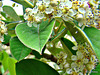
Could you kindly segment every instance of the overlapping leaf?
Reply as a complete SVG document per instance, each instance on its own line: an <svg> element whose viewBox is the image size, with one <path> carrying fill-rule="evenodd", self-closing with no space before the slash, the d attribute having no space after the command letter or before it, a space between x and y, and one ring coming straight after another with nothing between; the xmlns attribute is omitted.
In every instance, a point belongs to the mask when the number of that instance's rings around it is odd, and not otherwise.
<svg viewBox="0 0 100 75"><path fill-rule="evenodd" d="M20 19L20 18L11 6L9 6L5 5L4 7L3 5L3 11L7 14L15 21L19 21Z"/></svg>
<svg viewBox="0 0 100 75"><path fill-rule="evenodd" d="M10 73L10 75L16 75L15 64L17 62L14 58L10 58L9 56L8 61L8 69Z"/></svg>
<svg viewBox="0 0 100 75"><path fill-rule="evenodd" d="M92 48L93 50L93 48L92 44L90 40L85 33L85 32L75 25L75 23L70 21L66 21L68 22L65 22L66 27L68 28L70 32L77 42L78 43L83 43L87 42L90 46Z"/></svg>
<svg viewBox="0 0 100 75"><path fill-rule="evenodd" d="M16 29L16 33L19 39L22 43L28 47L37 51L38 51L40 54L44 46L48 40L52 32L53 27L55 22L55 20L53 20L49 23L48 24L48 19L47 21L43 21L41 24L36 27L32 26L33 27L28 27L27 23L22 23L18 25L17 25Z"/></svg>
<svg viewBox="0 0 100 75"><path fill-rule="evenodd" d="M19 41L17 37L15 37L11 39L10 42L10 49L13 56L18 60L20 60L27 56L31 51L31 50L32 49L28 48Z"/></svg>
<svg viewBox="0 0 100 75"><path fill-rule="evenodd" d="M11 23L7 24L7 26L8 34L13 37L16 36L15 32L15 28L18 23Z"/></svg>
<svg viewBox="0 0 100 75"><path fill-rule="evenodd" d="M100 62L100 30L99 30L95 28L85 28L84 30L87 35L93 44L93 47L96 54Z"/></svg>
<svg viewBox="0 0 100 75"><path fill-rule="evenodd" d="M23 60L17 63L16 66L16 75L59 75L59 73L48 65L40 61L33 59L26 59L28 60Z"/></svg>

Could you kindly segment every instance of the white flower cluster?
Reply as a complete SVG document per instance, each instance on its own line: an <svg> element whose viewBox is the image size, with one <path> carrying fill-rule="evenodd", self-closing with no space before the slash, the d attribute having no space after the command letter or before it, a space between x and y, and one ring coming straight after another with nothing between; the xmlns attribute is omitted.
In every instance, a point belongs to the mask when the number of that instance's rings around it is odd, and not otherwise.
<svg viewBox="0 0 100 75"><path fill-rule="evenodd" d="M2 21L0 21L0 50L3 49L4 45L2 43L4 40L4 34L6 34L7 30L7 29L4 22Z"/></svg>
<svg viewBox="0 0 100 75"><path fill-rule="evenodd" d="M70 59L70 63L69 64L69 59L65 59L69 57L66 56L68 55L63 52L61 52L57 55L60 55L56 57L58 58L57 63L59 64L60 68L64 70L66 72L63 74L76 75L90 75L91 71L94 69L97 64L98 61L93 51L90 46L86 43L82 44L80 44L71 48L74 50L76 50L76 55L72 55L70 58L72 59Z"/></svg>
<svg viewBox="0 0 100 75"><path fill-rule="evenodd" d="M99 4L99 0L36 0L36 3L33 4L36 4L34 8L33 9L29 8L26 9L26 12L24 16L26 21L27 20L28 20L28 24L31 28L32 24L36 24L35 25L40 22L41 22L42 19L45 19L50 18L48 19L57 18L61 18L66 21L75 19L79 22L78 25L81 26L83 25L97 27L99 25L100 21L100 9L98 9Z"/></svg>

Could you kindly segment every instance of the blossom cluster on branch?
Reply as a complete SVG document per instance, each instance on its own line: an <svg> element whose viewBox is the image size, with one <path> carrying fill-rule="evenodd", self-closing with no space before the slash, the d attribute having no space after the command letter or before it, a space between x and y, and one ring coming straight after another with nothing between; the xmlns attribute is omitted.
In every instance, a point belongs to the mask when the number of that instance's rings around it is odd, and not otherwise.
<svg viewBox="0 0 100 75"><path fill-rule="evenodd" d="M36 26L38 22L39 23L40 23L42 19L48 19L57 18L61 18L66 21L75 19L76 20L78 21L78 25L81 27L83 25L87 26L91 26L95 27L99 26L100 22L100 13L99 4L99 0L34 0L33 3L35 4L34 8L28 8L27 7L26 12L24 16L25 19L29 21L27 22L29 27L33 26L32 25Z"/></svg>
<svg viewBox="0 0 100 75"><path fill-rule="evenodd" d="M90 26L95 27L97 28L100 24L100 13L99 4L99 0L34 0L33 3L35 4L34 8L28 8L26 9L26 13L24 15L24 19L27 20L27 25L30 27L35 26L36 28L37 24L41 23L42 19L46 20L47 19L51 20L53 18L60 18L64 20L65 21L73 20L77 20L78 24L78 26L83 27L81 26L85 26L90 27ZM87 42L80 44L79 44L76 46L72 47L73 50L76 50L76 55L73 55L73 54L69 56L69 53L67 56L67 53L62 51L63 52L58 53L57 56L57 64L59 65L60 69L64 71L64 75L68 74L73 75L87 75L87 74L89 75L93 69L94 69L97 64L98 61L95 54L90 46L90 45L86 44L88 43Z"/></svg>
<svg viewBox="0 0 100 75"><path fill-rule="evenodd" d="M80 44L76 45L78 46L73 46L72 49L75 50L76 50L76 55L71 55L71 56L70 58L68 53L68 55L64 52L59 52L61 53L57 54L57 59L58 57L57 63L59 64L60 68L61 69L65 72L64 75L66 75L67 72L67 74L76 75L88 75L86 74L90 75L91 72L95 67L97 65L98 59L97 59L95 54L90 46L85 42L86 43Z"/></svg>

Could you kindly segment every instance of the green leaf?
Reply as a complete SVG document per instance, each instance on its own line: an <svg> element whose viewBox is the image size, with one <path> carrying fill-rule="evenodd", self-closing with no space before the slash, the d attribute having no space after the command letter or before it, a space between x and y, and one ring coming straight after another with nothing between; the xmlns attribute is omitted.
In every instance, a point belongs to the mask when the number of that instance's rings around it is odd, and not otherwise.
<svg viewBox="0 0 100 75"><path fill-rule="evenodd" d="M38 51L40 54L42 50L49 38L52 32L53 27L55 22L55 20L53 20L49 23L48 24L48 19L47 21L43 21L40 25L39 24L37 28L33 26L32 27L28 27L27 23L22 23L18 25L17 25L16 29L16 33L19 39L22 43L28 47L37 51Z"/></svg>
<svg viewBox="0 0 100 75"><path fill-rule="evenodd" d="M60 32L53 38L52 38L51 42L55 42L54 43L58 42L60 38L64 36L67 32L68 30L65 28Z"/></svg>
<svg viewBox="0 0 100 75"><path fill-rule="evenodd" d="M23 5L24 7L29 8L33 8L34 6L32 3L26 0L11 0L13 1Z"/></svg>
<svg viewBox="0 0 100 75"><path fill-rule="evenodd" d="M9 43L10 38L12 38L7 34L6 36L4 33L4 42L2 42L2 44L6 44Z"/></svg>
<svg viewBox="0 0 100 75"><path fill-rule="evenodd" d="M9 56L4 50L3 52L3 57L2 64L4 68L5 71L7 71L8 67L8 60L6 60L10 57Z"/></svg>
<svg viewBox="0 0 100 75"><path fill-rule="evenodd" d="M74 39L75 38L77 42L84 42L84 41L88 39L86 39L87 37L86 38L85 34L79 27L75 26L74 22L70 21L66 21L65 24L66 26L69 30L72 35L73 37L74 35Z"/></svg>
<svg viewBox="0 0 100 75"><path fill-rule="evenodd" d="M26 59L28 60L23 60L17 63L16 66L16 75L59 75L56 70L55 70L48 65L40 61L33 59Z"/></svg>
<svg viewBox="0 0 100 75"><path fill-rule="evenodd" d="M15 21L19 21L20 19L20 18L16 13L12 7L10 6L5 5L4 7L3 5L3 11L7 13L5 14L7 14Z"/></svg>
<svg viewBox="0 0 100 75"><path fill-rule="evenodd" d="M42 57L39 52L38 52L34 50L32 50L32 54L35 55L35 58L40 59Z"/></svg>
<svg viewBox="0 0 100 75"><path fill-rule="evenodd" d="M8 16L7 15L5 12L0 12L0 14L6 19L1 21L4 21L6 23L11 23L9 22L14 21Z"/></svg>
<svg viewBox="0 0 100 75"><path fill-rule="evenodd" d="M16 75L15 64L17 61L13 58L8 58L8 69L10 73L10 75Z"/></svg>
<svg viewBox="0 0 100 75"><path fill-rule="evenodd" d="M53 55L55 56L62 51L63 51L63 49L54 47L50 47L48 48L47 48L52 54Z"/></svg>
<svg viewBox="0 0 100 75"><path fill-rule="evenodd" d="M65 39L61 40L60 40L64 50L64 53L65 51L68 55L67 59L72 59L71 58L72 54L73 55L71 51L68 49L71 48L66 46L68 45ZM64 42L64 40L65 40L65 41ZM67 39L67 41L68 41L68 40ZM68 61L69 61L70 60L68 60Z"/></svg>
<svg viewBox="0 0 100 75"><path fill-rule="evenodd" d="M6 13L4 12L0 12L0 13L4 18L8 18L6 16Z"/></svg>
<svg viewBox="0 0 100 75"><path fill-rule="evenodd" d="M93 45L94 50L100 62L100 30L99 30L95 28L85 28L84 30L87 35L91 41Z"/></svg>
<svg viewBox="0 0 100 75"><path fill-rule="evenodd" d="M4 52L0 51L0 63L3 59L3 53Z"/></svg>
<svg viewBox="0 0 100 75"><path fill-rule="evenodd" d="M65 21L67 22L64 21L66 26L69 30L73 37L76 39L77 43L83 43L87 42L90 46L93 50L93 48L92 43L91 42L85 33L85 32L75 25L75 23L71 21Z"/></svg>
<svg viewBox="0 0 100 75"><path fill-rule="evenodd" d="M73 55L76 55L76 51L71 48L74 46L75 46L71 41L65 38L61 38L62 43L63 42Z"/></svg>
<svg viewBox="0 0 100 75"><path fill-rule="evenodd" d="M11 39L10 42L10 49L13 56L18 60L20 60L27 56L31 51L31 50L32 49L28 48L19 41L17 37L15 37Z"/></svg>
<svg viewBox="0 0 100 75"><path fill-rule="evenodd" d="M95 69L92 71L90 75L100 75L100 64L98 65L97 65Z"/></svg>
<svg viewBox="0 0 100 75"><path fill-rule="evenodd" d="M9 23L7 26L8 34L12 37L16 36L15 32L15 28L18 23Z"/></svg>

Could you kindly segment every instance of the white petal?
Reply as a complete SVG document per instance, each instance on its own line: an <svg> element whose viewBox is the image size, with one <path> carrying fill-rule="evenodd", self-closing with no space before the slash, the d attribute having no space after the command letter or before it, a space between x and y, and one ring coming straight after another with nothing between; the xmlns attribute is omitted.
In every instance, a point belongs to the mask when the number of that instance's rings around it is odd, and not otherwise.
<svg viewBox="0 0 100 75"><path fill-rule="evenodd" d="M72 2L70 1L68 1L65 3L68 8L71 8L72 6Z"/></svg>
<svg viewBox="0 0 100 75"><path fill-rule="evenodd" d="M77 56L76 55L72 55L71 58L71 60L76 61L77 60Z"/></svg>
<svg viewBox="0 0 100 75"><path fill-rule="evenodd" d="M70 67L69 66L69 64L67 63L63 66L66 68Z"/></svg>
<svg viewBox="0 0 100 75"><path fill-rule="evenodd" d="M50 8L46 8L45 13L48 14L52 13L54 10L53 8L49 7Z"/></svg>
<svg viewBox="0 0 100 75"><path fill-rule="evenodd" d="M83 14L87 13L86 12L84 8L79 8L78 11Z"/></svg>
<svg viewBox="0 0 100 75"><path fill-rule="evenodd" d="M77 14L77 19L83 19L83 15L81 14Z"/></svg>
<svg viewBox="0 0 100 75"><path fill-rule="evenodd" d="M71 68L76 68L77 66L78 65L74 62L71 63Z"/></svg>
<svg viewBox="0 0 100 75"><path fill-rule="evenodd" d="M50 0L43 0L44 3L49 4L50 4Z"/></svg>
<svg viewBox="0 0 100 75"><path fill-rule="evenodd" d="M73 46L72 48L73 50L77 50L79 48L77 46Z"/></svg>
<svg viewBox="0 0 100 75"><path fill-rule="evenodd" d="M83 56L82 52L78 51L76 52L78 59L82 59L83 57Z"/></svg>
<svg viewBox="0 0 100 75"><path fill-rule="evenodd" d="M72 70L73 71L71 68L67 68L69 69L66 69L67 74L72 74Z"/></svg>
<svg viewBox="0 0 100 75"><path fill-rule="evenodd" d="M32 11L32 13L36 14L38 12L38 8L34 7Z"/></svg>
<svg viewBox="0 0 100 75"><path fill-rule="evenodd" d="M81 72L79 72L78 75L83 75L83 73Z"/></svg>
<svg viewBox="0 0 100 75"><path fill-rule="evenodd" d="M89 61L88 59L84 58L83 61L83 63L87 64Z"/></svg>
<svg viewBox="0 0 100 75"><path fill-rule="evenodd" d="M27 25L30 27L32 27L32 23L29 21L28 20Z"/></svg>

